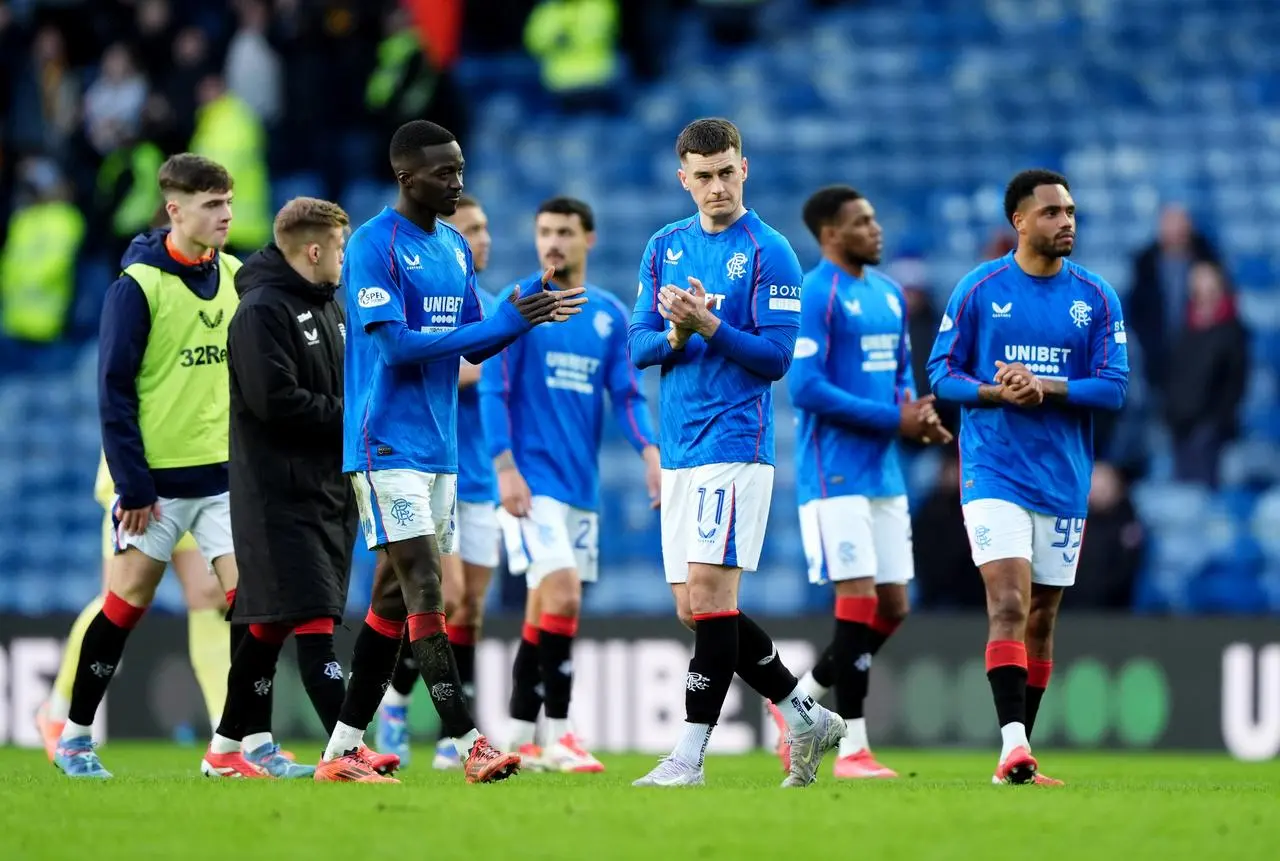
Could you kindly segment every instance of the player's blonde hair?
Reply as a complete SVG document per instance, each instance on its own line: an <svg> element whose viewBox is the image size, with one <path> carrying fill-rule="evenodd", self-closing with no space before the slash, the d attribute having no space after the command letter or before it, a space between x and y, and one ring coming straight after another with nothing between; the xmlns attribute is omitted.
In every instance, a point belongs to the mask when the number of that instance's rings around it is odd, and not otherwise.
<svg viewBox="0 0 1280 861"><path fill-rule="evenodd" d="M347 228L350 223L349 216L337 203L321 199L308 197L299 197L289 200L276 216L273 225L273 234L276 244L287 253L296 250L304 245L318 241L334 228Z"/></svg>

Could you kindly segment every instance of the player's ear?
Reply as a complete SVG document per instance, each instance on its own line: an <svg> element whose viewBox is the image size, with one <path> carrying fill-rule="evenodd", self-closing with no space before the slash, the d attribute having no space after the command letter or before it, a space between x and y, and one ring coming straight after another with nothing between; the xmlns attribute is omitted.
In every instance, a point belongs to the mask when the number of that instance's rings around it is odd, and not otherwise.
<svg viewBox="0 0 1280 861"><path fill-rule="evenodd" d="M743 155L741 162L741 168L743 176L743 181L745 182L747 178L748 174L748 163L747 158Z"/></svg>
<svg viewBox="0 0 1280 861"><path fill-rule="evenodd" d="M677 170L677 175L684 190L689 191L689 187L686 174L682 167Z"/></svg>
<svg viewBox="0 0 1280 861"><path fill-rule="evenodd" d="M589 251L593 249L596 243L597 237L596 231L590 231L585 234L586 247Z"/></svg>

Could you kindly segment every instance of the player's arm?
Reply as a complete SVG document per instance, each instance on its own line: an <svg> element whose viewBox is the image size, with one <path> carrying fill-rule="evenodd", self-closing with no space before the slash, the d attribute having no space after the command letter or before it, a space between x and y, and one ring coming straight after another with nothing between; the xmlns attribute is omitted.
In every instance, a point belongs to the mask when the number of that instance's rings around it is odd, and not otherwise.
<svg viewBox="0 0 1280 861"><path fill-rule="evenodd" d="M516 341L497 356L484 364L479 385L481 422L485 430L488 449L498 480L500 502L506 511L516 517L527 516L531 507L531 493L515 462L513 450L514 432L510 406L514 383L521 368L523 356L523 342Z"/></svg>
<svg viewBox="0 0 1280 861"><path fill-rule="evenodd" d="M790 368L793 360L796 338L800 327L802 271L798 259L789 245L779 242L761 248L755 279L754 308L755 333L740 330L708 313L708 324L696 330L706 339L708 352L719 354L756 374L772 381L781 380Z"/></svg>
<svg viewBox="0 0 1280 861"><path fill-rule="evenodd" d="M927 366L931 386L935 395L940 399L968 406L996 406L1003 403L1002 386L984 383L974 375L972 368L976 337L977 315L969 308L975 287L974 276L970 275L960 281L953 292L946 309Z"/></svg>
<svg viewBox="0 0 1280 861"><path fill-rule="evenodd" d="M276 308L255 304L241 306L232 318L228 332L228 348L231 355L231 372L250 412L264 423L306 437L340 439L342 431L342 399L332 394L312 392L299 385L297 351L287 320Z"/></svg>
<svg viewBox="0 0 1280 861"><path fill-rule="evenodd" d="M139 422L139 398L137 390L137 377L147 345L151 327L150 309L142 290L131 277L122 275L107 291L100 321L99 360L99 410L104 453L120 499L120 508L125 511L149 508L156 501L157 495L146 458Z"/></svg>
<svg viewBox="0 0 1280 861"><path fill-rule="evenodd" d="M1116 411L1122 408L1127 394L1129 366L1127 352L1127 338L1119 300L1111 286L1103 281L1098 305L1094 307L1090 327L1089 361L1091 373L1087 378L1063 380L1041 379L1045 397L1054 401L1084 408Z"/></svg>
<svg viewBox="0 0 1280 861"><path fill-rule="evenodd" d="M705 352L706 344L701 336L675 332L658 310L658 285L660 263L655 243L651 240L645 251L639 273L637 297L628 331L628 347L633 364L638 369L659 365L666 367L694 361Z"/></svg>
<svg viewBox="0 0 1280 861"><path fill-rule="evenodd" d="M615 327L609 342L610 352L606 361L606 382L614 415L623 434L637 452L643 453L646 448L655 444L656 439L646 399L639 387L639 382L634 372L628 348L628 339L623 335L621 327L626 318L622 308L611 304L609 311L615 318Z"/></svg>
<svg viewBox="0 0 1280 861"><path fill-rule="evenodd" d="M896 432L900 423L900 408L896 405L856 396L840 388L832 382L828 374L830 347L831 294L810 279L802 291L800 327L789 377L789 388L794 406L830 421L858 430L890 434Z"/></svg>

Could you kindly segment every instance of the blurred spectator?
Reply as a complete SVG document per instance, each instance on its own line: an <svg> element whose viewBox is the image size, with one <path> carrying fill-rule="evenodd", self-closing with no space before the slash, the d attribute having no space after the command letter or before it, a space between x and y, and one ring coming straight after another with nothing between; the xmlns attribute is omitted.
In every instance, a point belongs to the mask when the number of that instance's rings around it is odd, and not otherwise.
<svg viewBox="0 0 1280 861"><path fill-rule="evenodd" d="M1195 231L1187 211L1179 205L1173 204L1164 208L1160 215L1157 238L1135 258L1131 286L1125 311L1126 325L1142 349L1144 373L1157 403L1163 398L1169 376L1170 342L1183 327L1189 290L1188 284L1190 268L1199 261L1219 262L1218 254L1206 239Z"/></svg>
<svg viewBox="0 0 1280 861"><path fill-rule="evenodd" d="M526 24L525 43L529 52L541 64L541 79L545 89L558 98L562 111L571 112L593 109L610 110L616 106L612 88L618 76L618 56L617 47L619 14L616 0L543 0L534 9Z"/></svg>
<svg viewBox="0 0 1280 861"><path fill-rule="evenodd" d="M889 264L887 272L903 289L906 301L906 310L908 318L908 331L912 353L913 377L917 392L926 393L930 391L929 379L926 366L937 332L941 316L934 304L932 293L928 283L928 266L922 258L912 256L898 258Z"/></svg>
<svg viewBox="0 0 1280 861"><path fill-rule="evenodd" d="M75 260L85 233L85 219L70 201L71 189L53 161L44 157L23 160L17 170L18 200L0 255L0 326L7 337L22 341L44 343L56 340L62 335L74 293Z"/></svg>
<svg viewBox="0 0 1280 861"><path fill-rule="evenodd" d="M266 160L267 139L261 121L245 102L227 90L223 78L211 74L201 81L197 89L200 106L197 111L196 126L189 147L190 151L217 161L227 169L234 182L234 215L228 239L228 251L234 254L251 252L270 240L273 216Z"/></svg>
<svg viewBox="0 0 1280 861"><path fill-rule="evenodd" d="M760 7L763 6L763 0L697 0L706 10L712 39L720 45L729 46L740 46L755 41L758 36L758 23Z"/></svg>
<svg viewBox="0 0 1280 861"><path fill-rule="evenodd" d="M1219 264L1205 261L1194 264L1189 271L1186 316L1171 350L1166 370L1165 416L1173 438L1175 476L1178 480L1196 482L1217 487L1222 449L1238 434L1238 411L1245 395L1248 373L1247 334L1239 318L1234 297Z"/></svg>
<svg viewBox="0 0 1280 861"><path fill-rule="evenodd" d="M166 155L151 136L155 125L145 114L140 135L128 138L105 158L96 177L93 216L95 237L110 261L120 260L134 236L147 230L157 209L162 207L162 197L157 181L157 175ZM159 107L154 100L150 104Z"/></svg>
<svg viewBox="0 0 1280 861"><path fill-rule="evenodd" d="M194 127L197 89L201 80L215 71L207 39L203 31L194 27L186 27L178 32L172 46L172 61L163 78L155 81L156 87L162 91L175 123L171 132L178 144L171 149L184 149Z"/></svg>
<svg viewBox="0 0 1280 861"><path fill-rule="evenodd" d="M70 139L75 133L79 117L80 87L68 63L65 40L61 32L54 27L43 27L37 32L32 44L29 61L21 66L16 73L10 121L11 145L15 151L42 152L60 159L68 153Z"/></svg>
<svg viewBox="0 0 1280 861"><path fill-rule="evenodd" d="M385 23L386 36L378 46L377 65L369 79L366 91L366 103L373 114L379 118L381 137L388 139L401 124L416 119L429 119L451 130L464 146L466 122L464 108L447 70L439 67L423 44L426 34L413 27L404 11L396 8L387 15ZM376 168L379 175L385 170L385 154L378 150Z"/></svg>
<svg viewBox="0 0 1280 861"><path fill-rule="evenodd" d="M1123 473L1110 463L1099 461L1094 466L1088 501L1087 520L1075 585L1069 591L1071 608L1126 610L1132 607L1135 588L1142 564L1146 543L1145 531L1129 494L1128 482Z"/></svg>
<svg viewBox="0 0 1280 861"><path fill-rule="evenodd" d="M266 126L273 126L281 117L283 110L283 71L280 58L266 37L270 20L270 9L263 0L240 0L235 5L238 13L239 25L228 46L224 74L229 91L251 108Z"/></svg>
<svg viewBox="0 0 1280 861"><path fill-rule="evenodd" d="M135 54L149 81L154 85L164 78L172 64L172 46L175 36L169 0L139 0L136 9L135 31L131 37L136 49Z"/></svg>
<svg viewBox="0 0 1280 861"><path fill-rule="evenodd" d="M91 144L99 154L105 155L126 139L137 134L148 91L147 81L138 68L128 47L121 42L108 47L103 56L100 74L85 93L84 112L86 134Z"/></svg>
<svg viewBox="0 0 1280 861"><path fill-rule="evenodd" d="M949 610L985 608L986 602L982 578L973 563L960 500L959 458L956 448L950 447L944 454L934 487L922 504L916 507L912 518L913 552L920 608Z"/></svg>

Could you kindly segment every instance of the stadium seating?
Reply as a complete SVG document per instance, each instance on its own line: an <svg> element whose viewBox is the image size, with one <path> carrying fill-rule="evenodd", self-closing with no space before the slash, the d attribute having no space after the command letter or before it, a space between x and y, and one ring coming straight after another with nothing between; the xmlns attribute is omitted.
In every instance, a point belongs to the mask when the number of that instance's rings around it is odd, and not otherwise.
<svg viewBox="0 0 1280 861"><path fill-rule="evenodd" d="M791 238L806 266L817 256L798 214L803 195L822 182L852 182L871 197L887 230L888 252L923 252L940 299L977 258L992 230L1001 225L1002 186L1013 171L1036 164L1067 171L1082 210L1078 259L1127 291L1131 256L1150 239L1162 201L1184 200L1226 256L1242 292L1241 308L1252 333L1255 367L1244 417L1245 433L1225 458L1223 496L1171 484L1158 430L1148 434L1157 456L1152 481L1135 492L1153 542L1138 606L1152 612L1255 612L1280 606L1280 490L1266 488L1280 478L1280 289L1280 77L1274 46L1280 43L1280 6L1250 0L1181 0L1177 14L1150 0L988 0L874 0L818 14L800 0L781 0L765 7L767 41L732 53L711 46L695 16L673 22L661 32L671 60L665 77L635 90L627 117L554 117L536 93L532 61L519 57L465 59L459 72L473 103L475 125L468 146L468 190L486 203L495 241L487 284L492 290L535 269L530 222L538 200L555 192L580 196L596 206L601 241L591 261L591 279L630 302L644 240L659 226L690 213L690 201L675 181L672 143L682 123L698 115L724 114L742 125L751 162L748 202ZM76 608L97 585L97 511L88 494L96 453L92 349L64 369L0 378L0 409L25 420L0 427L0 505L16 528L0 531L0 571L0 605ZM667 612L670 599L659 572L656 518L646 507L638 461L613 431L608 435L601 553L606 577L588 596L589 612ZM779 485L763 571L746 590L745 604L785 613L826 603L829 597L805 586L794 506L791 408L778 387ZM358 220L369 216L395 193L380 176L352 183L341 198ZM306 190L309 177L288 177L275 187L277 201ZM911 472L916 493L929 484L928 461Z"/></svg>

